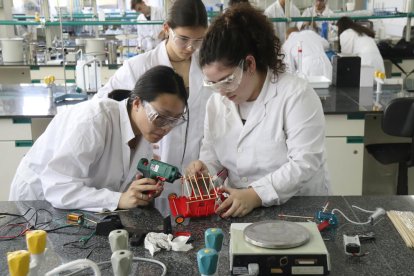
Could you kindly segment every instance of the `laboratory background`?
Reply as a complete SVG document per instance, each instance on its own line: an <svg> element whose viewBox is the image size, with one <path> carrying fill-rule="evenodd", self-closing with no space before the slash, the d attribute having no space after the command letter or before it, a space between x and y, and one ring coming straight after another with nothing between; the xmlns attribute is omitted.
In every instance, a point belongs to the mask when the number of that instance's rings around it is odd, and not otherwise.
<svg viewBox="0 0 414 276"><path fill-rule="evenodd" d="M172 224L173 232L187 238L183 242L166 238L170 246L162 247L161 236L143 237L143 233L165 232L166 218L149 209L126 212L89 213L85 211L55 209L45 201L8 201L12 182L19 164L56 115L84 102L90 101L124 63L157 47L166 38L161 36L164 21L175 0L145 0L144 5L151 7L151 15L135 10L130 0L0 0L0 268L0 275L26 275L22 267L27 266L34 275L81 275L89 266L88 274L101 275L187 275L194 274L217 275L414 275L414 231L412 224L402 231L404 221L414 221L414 70L414 0L324 0L256 0L244 1L264 12L273 25L280 40L287 71L307 81L319 98L324 112L326 160L332 194L309 197L294 197L283 205L259 208L244 218L208 218L213 213L204 208L201 213L182 215L177 209L178 201L168 198L173 215ZM206 9L209 25L231 6L232 0L202 0ZM262 233L277 236L281 234L275 230L279 221L298 221L301 229L286 223L282 228L287 235L263 247ZM374 37L352 31L345 19L368 30ZM317 221L318 230L306 224L308 219ZM248 234L246 223L258 224ZM46 230L47 236L36 237L37 230ZM274 245L281 240L292 240L288 245ZM5 253L25 249L16 257ZM37 237L48 249L41 250ZM260 223L274 218L270 226ZM243 246L238 246L237 238L243 239ZM263 251L249 249L258 245ZM85 261L82 265L74 262L78 259ZM58 226L49 227L53 220ZM191 216L203 218L192 221Z"/></svg>

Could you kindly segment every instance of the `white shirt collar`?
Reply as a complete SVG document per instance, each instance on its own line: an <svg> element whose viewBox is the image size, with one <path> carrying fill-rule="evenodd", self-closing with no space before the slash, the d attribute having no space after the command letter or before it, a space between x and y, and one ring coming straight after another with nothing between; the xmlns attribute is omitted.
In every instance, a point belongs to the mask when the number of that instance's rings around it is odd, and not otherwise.
<svg viewBox="0 0 414 276"><path fill-rule="evenodd" d="M135 134L134 134L129 116L127 108L127 106L128 98L124 100L119 102L120 122L121 129L122 141L123 143L128 145L128 143L131 139L135 138Z"/></svg>

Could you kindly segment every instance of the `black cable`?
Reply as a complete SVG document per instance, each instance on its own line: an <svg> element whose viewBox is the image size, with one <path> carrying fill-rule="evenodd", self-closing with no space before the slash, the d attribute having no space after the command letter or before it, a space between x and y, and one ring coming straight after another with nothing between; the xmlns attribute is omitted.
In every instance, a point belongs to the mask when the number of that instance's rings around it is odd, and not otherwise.
<svg viewBox="0 0 414 276"><path fill-rule="evenodd" d="M190 110L188 107L187 116L188 120L187 121L185 134L184 147L181 163L181 168L183 165L186 151L188 136L188 131L190 120Z"/></svg>
<svg viewBox="0 0 414 276"><path fill-rule="evenodd" d="M36 210L32 207L29 207L24 214L4 213L0 213L0 215L15 217L0 226L0 230L4 230L8 227L6 234L0 234L0 241L6 241L13 240L24 235L28 230L43 230L48 233L56 231L62 229L72 227L79 226L79 232L82 228L95 230L95 227L91 227L87 225L71 224L66 224L55 228L49 229L43 229L49 226L54 221L53 217L53 213L46 209L42 208ZM42 222L38 222L40 215L38 214L42 211L47 213L50 215L50 219L46 221ZM17 227L21 227L23 229L16 234L12 235L6 235L11 231ZM33 214L32 213L29 219L24 216L28 215L31 210L35 210ZM88 236L86 241L84 244L93 236L93 234ZM13 222L19 219L23 219L22 223L21 221ZM30 223L34 219L34 224Z"/></svg>
<svg viewBox="0 0 414 276"><path fill-rule="evenodd" d="M98 249L106 249L107 247L102 246L99 246L92 248L88 254L87 254L85 258L88 259L89 259L93 252ZM94 243L93 245L97 244L98 243Z"/></svg>
<svg viewBox="0 0 414 276"><path fill-rule="evenodd" d="M48 233L51 232L61 229L72 227L79 226L76 224L66 224L68 225L64 225L56 228L50 229L49 229L43 230Z"/></svg>

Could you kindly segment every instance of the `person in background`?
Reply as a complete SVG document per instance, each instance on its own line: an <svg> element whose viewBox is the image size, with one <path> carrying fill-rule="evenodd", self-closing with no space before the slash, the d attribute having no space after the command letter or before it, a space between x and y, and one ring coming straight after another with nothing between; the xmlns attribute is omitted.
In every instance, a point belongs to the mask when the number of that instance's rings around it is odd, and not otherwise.
<svg viewBox="0 0 414 276"><path fill-rule="evenodd" d="M270 18L277 18L286 17L285 14L285 0L276 0L273 4L268 7L264 12L265 15ZM297 24L294 22L287 23L285 22L274 22L275 30L276 34L283 44L286 39L286 25L288 25L288 27L293 27ZM300 17L300 12L298 8L294 5L292 1L290 3L290 16L293 17Z"/></svg>
<svg viewBox="0 0 414 276"><path fill-rule="evenodd" d="M127 209L147 205L163 191L163 185L152 179L137 177L136 165L141 158L149 158L152 154L151 143L157 142L174 127L186 122L187 94L182 78L169 67L158 66L149 70L141 76L127 99L119 102L111 99L92 100L77 104L54 117L44 133L39 138L22 160L13 179L9 200L47 200L54 208L71 209L80 209L90 211L114 210L118 208ZM156 194L147 193L154 190Z"/></svg>
<svg viewBox="0 0 414 276"><path fill-rule="evenodd" d="M328 0L315 0L313 6L305 9L302 14L302 17L326 17L333 16L334 14L327 4ZM320 31L324 22L320 21L314 21L310 22L298 22L298 26L297 24L299 30L305 29L309 29L309 28L314 30L318 33L320 33Z"/></svg>
<svg viewBox="0 0 414 276"><path fill-rule="evenodd" d="M184 168L193 160L198 159L202 137L206 102L210 95L208 88L203 87L202 73L198 61L198 50L207 29L208 20L206 9L201 0L176 0L170 8L168 18L164 24L163 29L168 38L154 49L150 51L127 60L124 63L98 92L94 98L107 97L108 93L116 89L122 89L131 90L139 77L149 69L157 65L164 65L173 68L178 74L182 76L189 95L189 125L183 125L174 129L159 142L155 151L162 161L176 166L180 169ZM165 192L155 202L155 206L162 212L169 210L167 197L169 193L181 193L180 180L173 184L164 186Z"/></svg>
<svg viewBox="0 0 414 276"><path fill-rule="evenodd" d="M320 99L306 81L286 72L282 57L280 41L275 35L273 25L261 11L249 5L240 4L228 9L211 23L200 50L200 63L204 76L204 85L213 89L214 93L207 103L204 127L204 136L199 159L191 163L186 170L189 175L214 175L226 168L228 172L227 185L221 189L230 195L216 210L225 217L242 217L257 207L283 204L293 196L300 195L328 195L330 191L325 151L325 121Z"/></svg>
<svg viewBox="0 0 414 276"><path fill-rule="evenodd" d="M298 45L301 44L302 50L302 73L306 76L324 76L331 80L332 80L332 65L324 51L329 49L329 42L311 30L305 30L299 31L297 27L292 28L289 28L286 35L287 39L283 45L282 49L285 55L284 60L289 72L294 73L298 70Z"/></svg>
<svg viewBox="0 0 414 276"><path fill-rule="evenodd" d="M344 54L351 55L356 55L361 57L361 66L369 66L374 67L374 70L382 72L385 72L384 64L383 59L380 53L377 45L374 40L375 34L373 31L363 26L356 23L348 17L342 17L337 22L339 42L340 52Z"/></svg>
<svg viewBox="0 0 414 276"><path fill-rule="evenodd" d="M145 52L150 50L156 47L164 38L164 34L163 30L162 25L136 25L138 37L137 38L137 47L141 50ZM164 21L165 17L164 10L160 7L150 6L146 4L144 0L131 0L131 10L134 10L141 14L138 15L137 21Z"/></svg>

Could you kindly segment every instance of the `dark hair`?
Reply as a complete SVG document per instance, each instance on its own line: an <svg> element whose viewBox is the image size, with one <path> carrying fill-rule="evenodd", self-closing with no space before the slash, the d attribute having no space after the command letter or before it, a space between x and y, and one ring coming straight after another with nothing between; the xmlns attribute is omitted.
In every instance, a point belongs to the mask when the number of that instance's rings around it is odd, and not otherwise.
<svg viewBox="0 0 414 276"><path fill-rule="evenodd" d="M180 75L178 75L171 67L159 65L152 68L146 71L138 80L134 88L129 95L128 104L129 109L132 103L137 97L144 101L151 102L155 100L159 95L164 94L172 94L176 95L184 102L186 107L188 106L187 102L188 96L183 79Z"/></svg>
<svg viewBox="0 0 414 276"><path fill-rule="evenodd" d="M144 3L144 4L146 3L142 0L131 0L131 10L135 10L135 6L138 4Z"/></svg>
<svg viewBox="0 0 414 276"><path fill-rule="evenodd" d="M275 34L273 25L261 11L251 6L250 4L240 3L228 9L222 14L216 18L209 28L201 46L200 51L199 62L201 67L216 61L220 61L226 66L237 66L240 61L248 55L254 56L258 71L265 72L270 68L276 77L280 73L285 72L285 65L282 60L284 56L281 51L281 43Z"/></svg>
<svg viewBox="0 0 414 276"><path fill-rule="evenodd" d="M338 33L338 38L345 30L350 29L352 29L360 35L360 36L364 34L373 38L375 37L375 32L353 21L351 18L347 17L342 17L337 21Z"/></svg>
<svg viewBox="0 0 414 276"><path fill-rule="evenodd" d="M114 90L109 93L108 94L108 98L118 101L121 101L127 98L129 98L131 91L132 90L117 89L115 90Z"/></svg>
<svg viewBox="0 0 414 276"><path fill-rule="evenodd" d="M249 0L229 0L228 5L231 6L232 6L239 3L248 3L249 5Z"/></svg>
<svg viewBox="0 0 414 276"><path fill-rule="evenodd" d="M206 9L202 1L200 0L176 0L172 5L169 10L168 17L166 21L169 26L173 29L177 27L198 27L198 26L207 28L208 24L208 21Z"/></svg>

